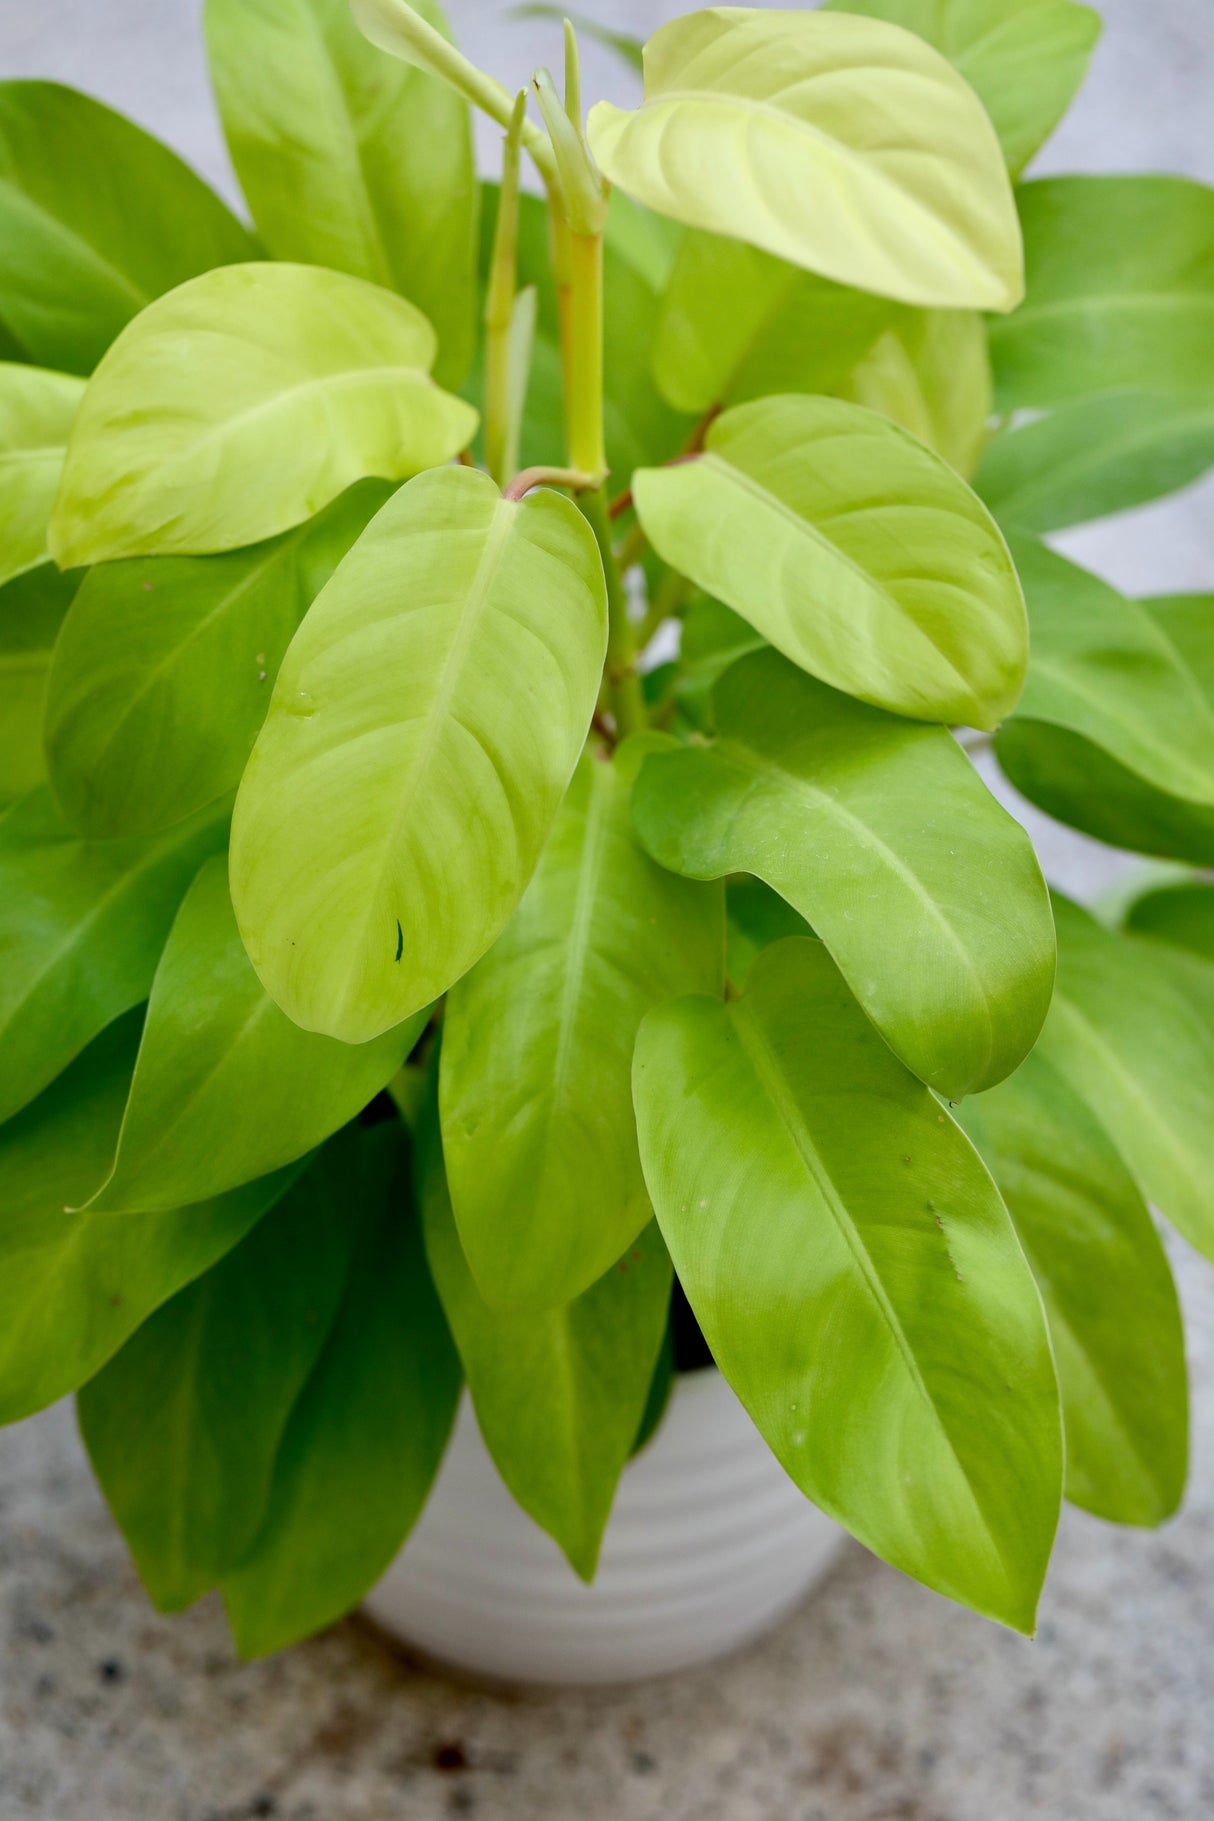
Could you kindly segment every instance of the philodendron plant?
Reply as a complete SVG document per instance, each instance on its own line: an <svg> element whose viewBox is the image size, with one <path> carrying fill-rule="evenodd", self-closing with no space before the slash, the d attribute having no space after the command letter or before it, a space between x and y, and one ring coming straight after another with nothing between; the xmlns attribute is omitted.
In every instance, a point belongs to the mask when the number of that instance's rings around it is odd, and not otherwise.
<svg viewBox="0 0 1214 1821"><path fill-rule="evenodd" d="M1151 1526L1176 1508L1186 1473L1186 1384L1178 1303L1148 1201L1207 1253L1214 1245L1214 782L1214 596L1131 600L1050 549L1044 535L1175 489L1214 460L1214 196L1169 176L1019 179L1081 80L1099 21L1075 0L860 0L811 12L710 8L666 24L645 47L640 105L583 109L572 29L560 88L544 70L516 97L457 52L433 1L206 0L211 73L252 233L165 148L85 96L41 82L0 84L0 525L0 783L0 1420L15 1421L73 1390L94 1468L156 1604L175 1609L220 1586L242 1651L273 1650L347 1611L384 1569L425 1505L463 1384L511 1493L590 1579L621 1469L659 1421L674 1369L704 1344L803 1493L893 1565L978 1612L1030 1632L1063 1496L1113 1521ZM1185 864L1104 922L1047 890L1027 834L989 792L971 754L989 743L1011 781L1052 815L1116 846ZM501 183L475 180L470 108L504 129Z"/></svg>

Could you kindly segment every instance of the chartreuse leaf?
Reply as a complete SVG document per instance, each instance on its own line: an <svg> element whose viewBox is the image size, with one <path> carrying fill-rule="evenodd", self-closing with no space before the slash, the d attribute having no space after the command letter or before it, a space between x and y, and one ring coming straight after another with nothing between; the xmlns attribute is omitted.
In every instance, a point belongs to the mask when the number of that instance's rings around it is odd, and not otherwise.
<svg viewBox="0 0 1214 1821"><path fill-rule="evenodd" d="M974 485L1002 525L1042 533L1093 520L1154 500L1198 480L1214 462L1214 389L1188 392L1130 389L1067 402L1045 415L998 432L988 443Z"/></svg>
<svg viewBox="0 0 1214 1821"><path fill-rule="evenodd" d="M840 396L890 417L939 454L967 480L976 469L986 438L991 406L991 379L985 320L975 312L906 310L880 335L836 389Z"/></svg>
<svg viewBox="0 0 1214 1821"><path fill-rule="evenodd" d="M1209 1165L1210 1109L1214 1102L1214 1026L1209 1003L1173 972L1153 945L1111 932L1055 892L1054 908L1059 940L1059 973L1054 1003L1041 1042L1043 1056L1091 1106L1105 1126L1142 1191L1195 1247L1214 1257L1214 1208Z"/></svg>
<svg viewBox="0 0 1214 1821"><path fill-rule="evenodd" d="M429 1262L459 1351L480 1430L502 1478L519 1504L560 1546L581 1578L591 1580L619 1478L640 1432L667 1324L672 1276L669 1258L652 1218L602 1277L565 1306L539 1311L504 1311L490 1306L479 1293L460 1242L447 1187L435 1108L431 1106L419 1132L416 1174ZM513 1215L522 1209L505 1200Z"/></svg>
<svg viewBox="0 0 1214 1821"><path fill-rule="evenodd" d="M925 727L875 710L824 687L769 650L743 659L726 672L713 693L717 740L649 756L633 793L633 817L642 844L663 866L701 880L747 871L767 881L807 920L824 942L864 1010L900 1059L923 1080L954 1099L989 1086L1011 1072L1034 1045L1048 1009L1054 975L1054 942L1048 895L1029 838L990 794L948 729Z"/></svg>
<svg viewBox="0 0 1214 1821"><path fill-rule="evenodd" d="M277 1449L293 1407L317 1359L339 1304L350 1260L352 1179L357 1166L357 1132L335 1141L239 1245L155 1312L77 1397L80 1427L94 1470L152 1599L160 1611L181 1610L206 1592L251 1546L266 1512Z"/></svg>
<svg viewBox="0 0 1214 1821"><path fill-rule="evenodd" d="M1042 407L1119 387L1214 388L1214 188L1179 176L1101 176L1049 178L1024 185L1018 193L1028 276L1027 298L1011 316L989 324L999 408Z"/></svg>
<svg viewBox="0 0 1214 1821"><path fill-rule="evenodd" d="M1214 858L1214 651L1207 603L1136 603L1026 535L1016 535L1011 544L1028 602L1033 654L1024 694L1014 718L1000 731L995 748L1002 768L1021 792L1058 819L1122 847L1201 860Z"/></svg>
<svg viewBox="0 0 1214 1821"><path fill-rule="evenodd" d="M901 1066L859 1010L822 945L796 937L768 948L753 965L744 995L728 1005L703 997L675 1001L650 1012L639 1034L634 1074L641 1152L653 1204L677 1272L713 1355L778 1459L804 1492L879 1555L938 1591L1022 1631L1030 1631L1059 1513L1063 1460L1058 1394L1041 1300L1000 1199L980 1160L933 1095Z"/></svg>
<svg viewBox="0 0 1214 1821"><path fill-rule="evenodd" d="M63 822L45 787L39 787L0 819L0 1121L33 1099L107 1024L146 997L177 908L201 863L224 844L228 806L220 805L156 837L103 842L81 841Z"/></svg>
<svg viewBox="0 0 1214 1821"><path fill-rule="evenodd" d="M590 147L608 178L639 201L690 226L732 236L844 284L918 304L1002 310L1015 306L1023 292L1020 236L1011 191L995 134L970 88L928 44L879 22L836 14L716 7L674 20L660 29L644 47L645 100L634 113L600 102L588 118Z"/></svg>
<svg viewBox="0 0 1214 1821"><path fill-rule="evenodd" d="M474 335L478 192L467 102L446 84L374 49L357 29L343 0L207 0L205 19L209 62L228 147L259 232L274 257L331 267L398 291L424 312L439 333L436 375L443 384L458 386L467 371ZM414 0L426 22L445 32L445 19L435 0Z"/></svg>
<svg viewBox="0 0 1214 1821"><path fill-rule="evenodd" d="M42 564L0 588L0 732L0 808L42 783L46 770L43 747L43 716L52 651L80 578L75 573L62 574L49 564Z"/></svg>
<svg viewBox="0 0 1214 1821"><path fill-rule="evenodd" d="M312 599L391 490L389 483L367 480L349 490L317 517L267 543L211 557L136 558L97 566L88 572L58 642L47 691L46 744L53 789L74 825L93 836L155 832L235 788L265 714L281 659Z"/></svg>
<svg viewBox="0 0 1214 1821"><path fill-rule="evenodd" d="M76 419L51 526L51 553L60 566L147 554L191 554L233 549L277 534L312 516L354 481L373 474L394 481L450 459L468 442L476 427L476 411L434 385L428 374L438 345L429 322L405 299L346 274L304 265L231 266L205 274L154 303L121 335L92 378Z"/></svg>
<svg viewBox="0 0 1214 1821"><path fill-rule="evenodd" d="M774 942L793 935L811 936L815 933L804 917L761 879L743 874L728 879L726 889L727 926L726 931L726 970L728 979L734 987L742 986L757 955Z"/></svg>
<svg viewBox="0 0 1214 1821"><path fill-rule="evenodd" d="M0 315L27 357L43 365L87 375L125 324L157 296L211 267L256 258L256 244L223 204L174 153L127 120L86 95L50 82L0 82L0 240L6 251L0 275Z"/></svg>
<svg viewBox="0 0 1214 1821"><path fill-rule="evenodd" d="M1174 1511L1182 1497L1187 1467L1187 1383L1180 1309L1166 1256L1146 1205L1093 1112L1036 1052L1017 1073L991 1093L967 1101L959 1117L984 1156L1001 1191L1045 1302L1061 1388L1066 1442L1066 1493L1073 1502L1112 1522L1155 1526Z"/></svg>
<svg viewBox="0 0 1214 1821"><path fill-rule="evenodd" d="M848 694L914 718L994 728L1016 703L1027 659L1027 622L1018 580L1000 533L982 505L946 463L878 414L837 400L782 395L737 407L713 422L702 457L667 469L645 469L634 477L635 504L647 535L662 559L737 612L797 665Z"/></svg>
<svg viewBox="0 0 1214 1821"><path fill-rule="evenodd" d="M972 86L995 127L1012 175L1019 173L1062 119L1083 79L1102 25L1098 11L1071 0L827 0L827 9L866 15L910 30L934 45Z"/></svg>
<svg viewBox="0 0 1214 1821"><path fill-rule="evenodd" d="M479 1293L493 1307L557 1308L572 1301L611 1268L651 1218L637 1147L631 1097L631 1064L636 1032L650 1006L689 992L721 992L724 966L724 890L676 878L648 857L634 836L629 810L631 786L645 754L674 743L644 734L625 744L611 763L583 756L522 903L491 950L451 991L445 1016L441 1076L443 1146L460 1240Z"/></svg>
<svg viewBox="0 0 1214 1821"><path fill-rule="evenodd" d="M63 468L68 436L85 388L82 381L70 375L12 363L0 363L0 584L45 562L47 555L47 527Z"/></svg>
<svg viewBox="0 0 1214 1821"><path fill-rule="evenodd" d="M516 503L502 497L488 477L465 467L422 474L388 501L312 606L284 659L270 709L240 789L233 827L231 877L238 921L251 958L269 992L297 1024L354 1042L366 1041L427 1005L469 968L497 937L523 894L580 753L595 705L606 646L606 600L601 558L588 524L569 499L543 489Z"/></svg>
<svg viewBox="0 0 1214 1821"><path fill-rule="evenodd" d="M581 36L600 43L612 50L639 73L643 66L643 46L641 41L629 35L611 30L584 14L568 11L559 5L535 3L528 3L512 6L507 16L518 20L539 19L560 22L567 17Z"/></svg>
<svg viewBox="0 0 1214 1821"><path fill-rule="evenodd" d="M203 867L180 907L153 982L147 1017L113 1170L91 1205L107 1212L171 1208L223 1192L278 1168L310 1150L365 1107L398 1071L423 1028L424 1013L411 1018L372 1043L352 1046L300 1029L285 1016L259 983L239 938L228 892L226 858L220 854Z"/></svg>
<svg viewBox="0 0 1214 1821"><path fill-rule="evenodd" d="M652 352L653 376L663 396L682 411L703 413L715 404L732 404L778 392L833 390L898 312L888 300L834 283L740 241L693 229L683 235L661 303Z"/></svg>
<svg viewBox="0 0 1214 1821"><path fill-rule="evenodd" d="M392 1560L420 1514L450 1434L460 1386L460 1367L427 1266L417 1219L410 1206L400 1127L388 1123L360 1133L359 1178L352 1208L348 1184L338 1194L352 1225L352 1264L329 1336L289 1419L277 1454L266 1518L250 1550L222 1581L226 1610L242 1655L250 1658L283 1647L331 1623L358 1602Z"/></svg>
<svg viewBox="0 0 1214 1821"><path fill-rule="evenodd" d="M691 601L682 622L679 657L672 690L685 720L702 729L710 727L712 718L712 693L717 680L740 657L766 648L766 641L739 615L706 595Z"/></svg>
<svg viewBox="0 0 1214 1821"><path fill-rule="evenodd" d="M1207 883L1192 882L1163 886L1145 893L1130 905L1125 918L1125 928L1130 934L1151 938L1206 962L1214 963L1214 889Z"/></svg>
<svg viewBox="0 0 1214 1821"><path fill-rule="evenodd" d="M295 1166L211 1201L166 1213L112 1216L76 1212L110 1170L138 1043L141 1014L133 1011L107 1028L44 1094L0 1128L0 1424L18 1421L80 1387L99 1370L153 1310L224 1255L290 1186Z"/></svg>

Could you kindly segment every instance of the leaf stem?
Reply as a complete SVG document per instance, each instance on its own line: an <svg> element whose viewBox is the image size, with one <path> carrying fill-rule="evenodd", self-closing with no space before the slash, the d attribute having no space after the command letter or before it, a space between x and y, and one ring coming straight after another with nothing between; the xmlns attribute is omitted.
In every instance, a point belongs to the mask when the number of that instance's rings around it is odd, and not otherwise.
<svg viewBox="0 0 1214 1821"><path fill-rule="evenodd" d="M530 491L541 486L566 488L576 493L589 493L601 486L600 477L572 468L533 466L518 473L503 490L503 497L517 503Z"/></svg>
<svg viewBox="0 0 1214 1821"><path fill-rule="evenodd" d="M609 616L606 676L608 703L620 738L645 726L647 717L642 686L636 665L636 648L633 629L629 616L627 596L611 541L611 529L605 488L600 485L595 491L584 494L578 502L593 531L601 553L606 580Z"/></svg>
<svg viewBox="0 0 1214 1821"><path fill-rule="evenodd" d="M485 443L488 469L499 485L504 485L517 466L518 416L511 394L512 340L516 303L521 141L526 105L526 91L519 91L505 141L499 204L484 316L485 328Z"/></svg>

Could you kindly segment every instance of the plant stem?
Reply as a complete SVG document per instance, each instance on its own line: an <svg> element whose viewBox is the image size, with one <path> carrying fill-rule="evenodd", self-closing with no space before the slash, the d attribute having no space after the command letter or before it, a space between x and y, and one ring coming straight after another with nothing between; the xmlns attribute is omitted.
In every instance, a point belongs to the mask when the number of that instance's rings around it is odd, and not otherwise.
<svg viewBox="0 0 1214 1821"><path fill-rule="evenodd" d="M516 299L521 137L526 104L526 91L519 93L505 141L500 197L485 308L485 444L488 470L500 487L506 484L517 465L517 415L511 394L512 346Z"/></svg>
<svg viewBox="0 0 1214 1821"><path fill-rule="evenodd" d="M609 704L620 739L646 725L646 711L641 681L636 668L636 649L625 589L611 543L611 529L605 488L600 485L595 491L584 494L578 502L593 531L601 553L606 579L609 616L606 679Z"/></svg>
<svg viewBox="0 0 1214 1821"><path fill-rule="evenodd" d="M568 381L568 455L571 466L605 477L607 472L603 410L603 242L601 234L592 236L570 233L571 272Z"/></svg>
<svg viewBox="0 0 1214 1821"><path fill-rule="evenodd" d="M519 472L503 490L503 497L517 502L537 486L562 487L576 493L592 492L600 485L599 477L576 469L544 466L535 466Z"/></svg>

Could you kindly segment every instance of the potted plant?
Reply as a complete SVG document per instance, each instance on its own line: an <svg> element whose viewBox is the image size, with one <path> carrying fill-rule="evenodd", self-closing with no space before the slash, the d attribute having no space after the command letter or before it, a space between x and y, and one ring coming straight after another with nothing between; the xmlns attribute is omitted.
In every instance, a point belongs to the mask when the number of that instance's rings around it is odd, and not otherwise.
<svg viewBox="0 0 1214 1821"><path fill-rule="evenodd" d="M42 82L0 84L2 813L0 852L0 1420L15 1421L74 1391L87 1450L154 1602L173 1611L220 1587L242 1652L275 1650L336 1619L380 1582L420 1517L469 1391L434 1501L371 1605L437 1654L496 1672L584 1677L668 1668L735 1643L795 1598L843 1527L901 1570L989 1618L1031 1633L1063 1495L1116 1523L1154 1526L1177 1507L1186 1474L1186 1388L1180 1313L1149 1201L1193 1244L1213 1253L1214 866L1214 596L1131 601L1050 549L1046 534L1157 496L1198 475L1214 453L1214 198L1167 176L1019 179L1081 81L1099 21L1075 0L861 0L812 12L713 8L667 24L645 46L642 104L582 110L576 37L567 24L565 73L512 96L455 48L432 1L206 0L211 73L253 233L164 148L87 97ZM1027 834L989 793L966 748L983 742L1032 801L1099 840L1181 864L1106 924L1047 890ZM475 180L470 108L504 129L501 184Z"/></svg>

